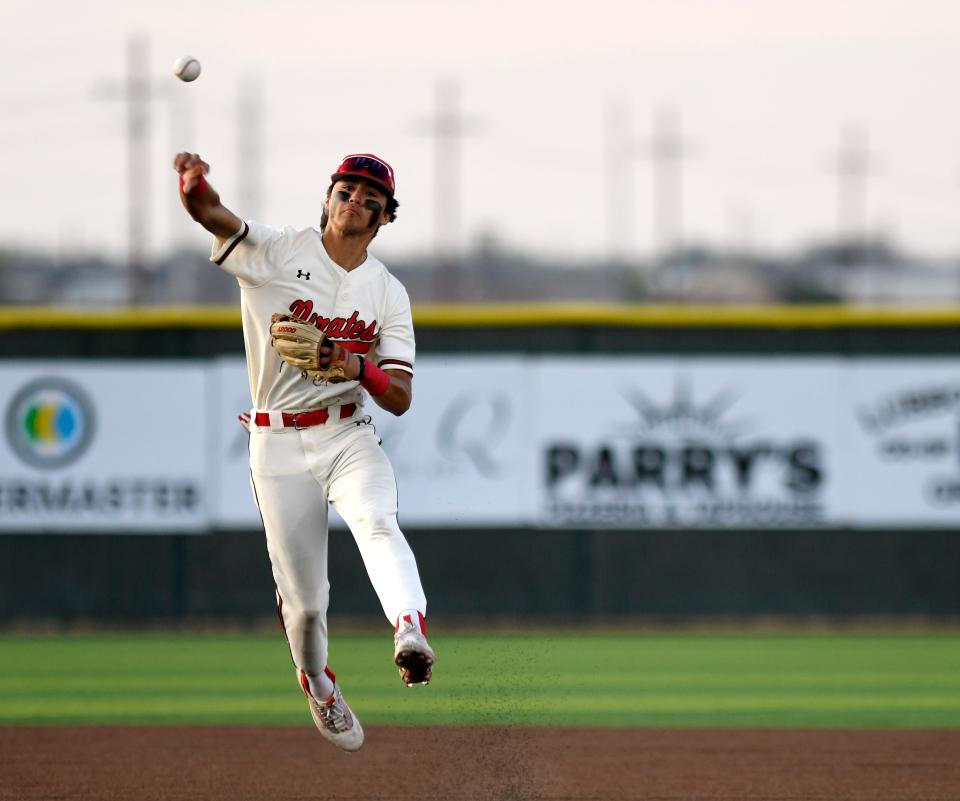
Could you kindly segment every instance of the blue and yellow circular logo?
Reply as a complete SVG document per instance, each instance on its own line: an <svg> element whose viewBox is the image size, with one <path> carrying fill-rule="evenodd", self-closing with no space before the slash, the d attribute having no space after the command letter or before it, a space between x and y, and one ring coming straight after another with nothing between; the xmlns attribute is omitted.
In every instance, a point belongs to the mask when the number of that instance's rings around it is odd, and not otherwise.
<svg viewBox="0 0 960 801"><path fill-rule="evenodd" d="M94 429L93 406L85 392L73 383L60 379L35 380L22 388L11 401L6 413L6 428L8 440L12 448L25 463L38 468L60 468L72 463L84 453L92 438Z"/></svg>

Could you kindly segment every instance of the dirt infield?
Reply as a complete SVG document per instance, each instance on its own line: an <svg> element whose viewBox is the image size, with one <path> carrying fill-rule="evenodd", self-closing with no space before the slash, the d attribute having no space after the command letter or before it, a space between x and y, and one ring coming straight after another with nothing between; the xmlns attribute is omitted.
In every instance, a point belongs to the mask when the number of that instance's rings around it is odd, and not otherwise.
<svg viewBox="0 0 960 801"><path fill-rule="evenodd" d="M365 748L357 754L340 753L307 727L0 727L0 798L4 801L309 801L692 801L841 801L957 801L960 797L960 731L671 729L431 728L369 727Z"/></svg>

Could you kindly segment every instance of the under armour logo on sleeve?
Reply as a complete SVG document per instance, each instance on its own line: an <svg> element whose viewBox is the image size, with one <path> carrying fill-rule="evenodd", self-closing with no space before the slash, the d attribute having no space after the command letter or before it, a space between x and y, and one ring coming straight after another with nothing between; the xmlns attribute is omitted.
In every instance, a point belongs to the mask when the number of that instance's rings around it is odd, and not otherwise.
<svg viewBox="0 0 960 801"><path fill-rule="evenodd" d="M295 277L299 278L303 278L306 280L310 280L310 272L303 272L302 270L298 269L297 276Z"/></svg>

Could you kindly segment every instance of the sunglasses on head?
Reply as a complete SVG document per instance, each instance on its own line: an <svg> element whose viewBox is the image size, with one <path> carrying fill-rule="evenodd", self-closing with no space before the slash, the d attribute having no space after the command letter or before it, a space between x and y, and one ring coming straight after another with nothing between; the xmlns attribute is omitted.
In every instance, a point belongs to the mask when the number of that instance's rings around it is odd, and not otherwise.
<svg viewBox="0 0 960 801"><path fill-rule="evenodd" d="M374 158L367 156L349 156L343 160L340 171L345 172L365 172L377 179L383 181L389 185L393 184L393 177L390 168L382 162Z"/></svg>

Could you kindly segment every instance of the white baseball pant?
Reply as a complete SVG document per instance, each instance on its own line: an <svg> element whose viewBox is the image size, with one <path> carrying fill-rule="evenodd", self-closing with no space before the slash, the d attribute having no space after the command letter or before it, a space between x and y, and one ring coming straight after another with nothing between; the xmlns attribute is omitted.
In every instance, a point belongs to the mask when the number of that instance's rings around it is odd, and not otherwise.
<svg viewBox="0 0 960 801"><path fill-rule="evenodd" d="M268 551L279 598L280 612L295 666L312 676L321 675L327 665L328 647L327 613L330 585L328 577L328 499L351 530L386 617L393 626L402 611L416 609L426 614L426 602L415 558L397 523L397 493L394 471L368 418L359 414L341 421L335 412L324 424L302 429L250 425L251 480L265 528Z"/></svg>

